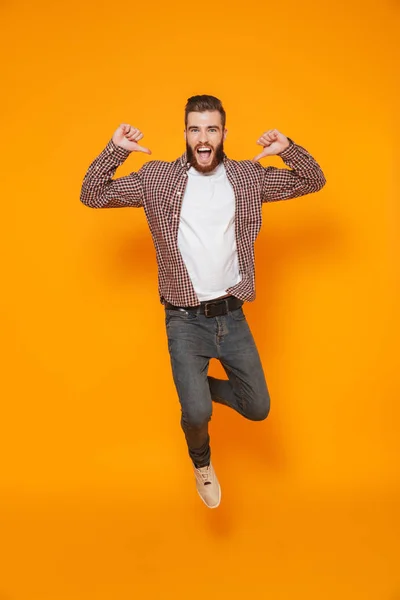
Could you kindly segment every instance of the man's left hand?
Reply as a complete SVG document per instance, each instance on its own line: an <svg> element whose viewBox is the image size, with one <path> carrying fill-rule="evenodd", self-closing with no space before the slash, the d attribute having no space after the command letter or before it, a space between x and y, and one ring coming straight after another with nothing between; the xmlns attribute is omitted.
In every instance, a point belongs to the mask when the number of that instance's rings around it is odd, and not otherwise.
<svg viewBox="0 0 400 600"><path fill-rule="evenodd" d="M279 154L287 148L289 147L290 143L287 137L280 132L276 129L274 129L266 132L258 139L257 144L263 146L263 151L252 160L255 162L267 156L275 155Z"/></svg>

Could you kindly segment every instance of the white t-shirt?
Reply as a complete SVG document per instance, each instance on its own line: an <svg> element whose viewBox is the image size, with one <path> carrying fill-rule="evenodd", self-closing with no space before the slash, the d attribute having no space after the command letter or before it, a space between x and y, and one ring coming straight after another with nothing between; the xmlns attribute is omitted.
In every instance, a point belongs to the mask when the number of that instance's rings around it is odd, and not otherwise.
<svg viewBox="0 0 400 600"><path fill-rule="evenodd" d="M200 301L208 300L225 295L227 289L237 284L241 278L239 271L235 232L235 199L232 187L228 181L224 165L222 163L211 173L204 174L197 171L192 167L188 170L188 181L182 204L178 236L178 246L192 282L195 291Z"/></svg>

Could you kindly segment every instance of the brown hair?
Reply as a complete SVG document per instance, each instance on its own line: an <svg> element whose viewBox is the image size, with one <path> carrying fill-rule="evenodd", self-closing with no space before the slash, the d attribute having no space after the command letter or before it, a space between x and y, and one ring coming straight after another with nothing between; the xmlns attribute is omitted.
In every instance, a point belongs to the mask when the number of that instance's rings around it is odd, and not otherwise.
<svg viewBox="0 0 400 600"><path fill-rule="evenodd" d="M225 129L226 118L226 114L221 102L218 98L210 95L197 95L189 98L186 105L185 110L185 126L187 127L188 114L191 112L196 112L217 111L221 113L222 128Z"/></svg>

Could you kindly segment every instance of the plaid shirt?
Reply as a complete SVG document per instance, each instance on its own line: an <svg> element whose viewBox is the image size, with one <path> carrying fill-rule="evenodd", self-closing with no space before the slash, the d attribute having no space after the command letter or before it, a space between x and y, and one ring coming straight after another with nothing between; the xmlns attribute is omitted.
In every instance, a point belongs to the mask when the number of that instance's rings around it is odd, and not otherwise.
<svg viewBox="0 0 400 600"><path fill-rule="evenodd" d="M188 178L188 166L186 153L173 162L151 161L143 165L139 171L114 180L112 178L117 169L131 153L116 145L111 140L103 151L90 165L82 185L81 200L87 207L98 208L143 207L145 212L155 247L158 266L158 278L160 301L165 300L177 306L197 306L199 302L178 247L178 233L181 205ZM319 165L305 149L289 140L291 145L279 155L290 169L280 169L270 166L265 168L249 160L237 161L224 157L224 164L228 179L234 190L236 206L235 231L241 282L225 291L245 301L252 301L255 297L254 243L260 229L262 220L262 203L293 198L321 190L325 183L325 178Z"/></svg>

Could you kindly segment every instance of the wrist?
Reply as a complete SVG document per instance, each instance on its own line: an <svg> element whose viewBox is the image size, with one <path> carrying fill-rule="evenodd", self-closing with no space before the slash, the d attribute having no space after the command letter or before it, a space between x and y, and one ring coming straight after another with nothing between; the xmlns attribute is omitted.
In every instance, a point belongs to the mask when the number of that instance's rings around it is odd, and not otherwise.
<svg viewBox="0 0 400 600"><path fill-rule="evenodd" d="M295 144L294 143L290 138L286 138L288 139L288 143L287 144L284 148L284 149L280 151L277 155L279 156L284 153Z"/></svg>
<svg viewBox="0 0 400 600"><path fill-rule="evenodd" d="M111 139L108 144L107 147L108 151L112 154L113 154L117 157L122 160L128 157L131 152L132 151L128 150L117 144Z"/></svg>

